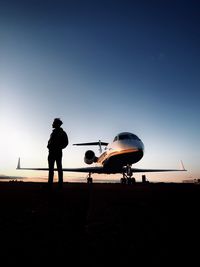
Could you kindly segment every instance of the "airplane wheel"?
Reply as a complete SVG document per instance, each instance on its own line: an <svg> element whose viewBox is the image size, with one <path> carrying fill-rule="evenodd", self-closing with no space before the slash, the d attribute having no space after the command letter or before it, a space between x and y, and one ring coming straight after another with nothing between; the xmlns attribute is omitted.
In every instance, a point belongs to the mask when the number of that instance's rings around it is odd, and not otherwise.
<svg viewBox="0 0 200 267"><path fill-rule="evenodd" d="M122 177L120 181L122 185L123 184L126 184L126 178Z"/></svg>
<svg viewBox="0 0 200 267"><path fill-rule="evenodd" d="M90 177L87 178L87 183L93 183L93 179Z"/></svg>
<svg viewBox="0 0 200 267"><path fill-rule="evenodd" d="M127 182L128 184L132 184L132 178L127 178Z"/></svg>
<svg viewBox="0 0 200 267"><path fill-rule="evenodd" d="M133 176L131 179L131 183L133 184L136 183L136 180Z"/></svg>

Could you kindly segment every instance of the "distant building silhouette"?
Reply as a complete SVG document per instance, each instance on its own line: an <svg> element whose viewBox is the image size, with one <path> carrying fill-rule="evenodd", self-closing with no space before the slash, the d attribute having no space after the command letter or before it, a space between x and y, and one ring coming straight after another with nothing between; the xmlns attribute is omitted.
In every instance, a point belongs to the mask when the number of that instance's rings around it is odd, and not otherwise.
<svg viewBox="0 0 200 267"><path fill-rule="evenodd" d="M200 184L200 179L186 179L188 180L184 180L181 182L185 183L189 183Z"/></svg>

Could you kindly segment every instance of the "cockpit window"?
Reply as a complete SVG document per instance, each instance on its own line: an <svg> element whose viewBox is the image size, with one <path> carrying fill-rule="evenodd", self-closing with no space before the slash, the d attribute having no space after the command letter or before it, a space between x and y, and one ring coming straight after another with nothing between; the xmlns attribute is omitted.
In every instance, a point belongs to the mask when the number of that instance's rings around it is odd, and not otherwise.
<svg viewBox="0 0 200 267"><path fill-rule="evenodd" d="M119 135L119 140L131 139L132 140L140 140L136 135L132 134L121 134L123 135Z"/></svg>
<svg viewBox="0 0 200 267"><path fill-rule="evenodd" d="M121 140L130 139L129 135L124 135L126 134L122 135L119 135L119 140Z"/></svg>
<svg viewBox="0 0 200 267"><path fill-rule="evenodd" d="M137 136L131 133L122 133L118 135L114 138L113 142L117 141L118 140L128 140L126 139L131 140L140 140Z"/></svg>

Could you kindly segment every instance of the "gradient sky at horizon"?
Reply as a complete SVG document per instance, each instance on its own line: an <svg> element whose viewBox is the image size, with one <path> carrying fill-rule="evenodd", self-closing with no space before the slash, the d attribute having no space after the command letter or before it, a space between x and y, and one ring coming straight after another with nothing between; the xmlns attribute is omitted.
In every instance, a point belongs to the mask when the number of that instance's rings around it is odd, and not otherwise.
<svg viewBox="0 0 200 267"><path fill-rule="evenodd" d="M133 132L141 138L145 146L145 156L135 166L139 168L179 168L179 160L183 161L188 172L184 173L175 173L147 174L150 180L179 181L190 178L200 178L199 160L200 156L200 127L199 123L200 107L200 1L160 0L138 1L113 1L109 0L79 1L43 1L39 0L21 1L0 0L0 103L0 174L5 175L41 177L42 173L16 171L17 158L21 156L23 166L47 167L47 150L46 146L51 130L51 125L54 118L59 117L64 121L63 127L69 135L70 144L64 152L63 166L68 167L86 166L83 161L85 148L73 147L72 143L102 140L107 142L112 141L116 134L123 131ZM79 177L85 176L79 173Z"/></svg>

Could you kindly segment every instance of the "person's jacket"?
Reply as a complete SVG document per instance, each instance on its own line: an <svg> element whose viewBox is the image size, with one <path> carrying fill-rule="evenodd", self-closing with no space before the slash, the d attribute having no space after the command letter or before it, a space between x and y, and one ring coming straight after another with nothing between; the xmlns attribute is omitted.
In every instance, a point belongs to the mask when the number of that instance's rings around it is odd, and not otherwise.
<svg viewBox="0 0 200 267"><path fill-rule="evenodd" d="M50 138L48 142L47 148L52 151L56 151L64 149L68 144L68 137L65 131L61 128L55 128L52 132L50 136Z"/></svg>

